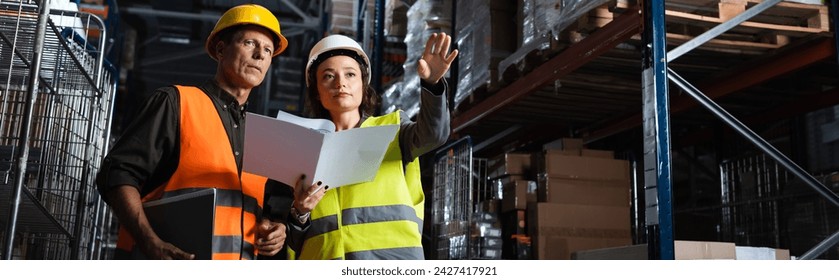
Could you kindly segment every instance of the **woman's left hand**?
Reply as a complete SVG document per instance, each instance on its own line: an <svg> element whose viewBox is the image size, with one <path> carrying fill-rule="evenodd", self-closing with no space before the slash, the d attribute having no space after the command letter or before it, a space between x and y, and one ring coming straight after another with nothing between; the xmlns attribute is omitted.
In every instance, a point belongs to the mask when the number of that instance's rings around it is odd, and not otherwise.
<svg viewBox="0 0 839 280"><path fill-rule="evenodd" d="M443 77L458 54L458 50L452 50L449 54L449 48L451 44L451 37L444 32L432 34L428 40L423 54L418 63L418 73L421 79L425 81L426 83L435 84Z"/></svg>

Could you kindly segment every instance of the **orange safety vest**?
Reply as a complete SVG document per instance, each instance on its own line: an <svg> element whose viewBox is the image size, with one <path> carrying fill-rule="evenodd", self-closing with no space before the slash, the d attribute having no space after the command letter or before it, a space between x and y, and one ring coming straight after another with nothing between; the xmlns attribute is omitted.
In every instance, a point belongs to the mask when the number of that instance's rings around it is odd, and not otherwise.
<svg viewBox="0 0 839 280"><path fill-rule="evenodd" d="M178 167L168 181L142 198L144 202L205 188L217 188L217 203L215 216L212 259L254 259L257 251L255 241L257 218L261 216L266 178L245 172L239 178L237 167L226 131L215 107L209 97L200 88L177 86L180 96L180 153ZM133 239L126 229L120 227L117 248L130 252L135 249Z"/></svg>

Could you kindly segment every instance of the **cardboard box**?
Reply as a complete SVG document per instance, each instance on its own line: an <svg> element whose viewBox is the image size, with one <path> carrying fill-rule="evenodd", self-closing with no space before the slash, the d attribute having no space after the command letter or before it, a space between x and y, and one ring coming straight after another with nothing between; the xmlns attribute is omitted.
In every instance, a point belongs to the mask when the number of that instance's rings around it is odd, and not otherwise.
<svg viewBox="0 0 839 280"><path fill-rule="evenodd" d="M581 149L573 149L559 150L554 149L550 150L545 150L543 154L554 154L558 155L577 156L581 156Z"/></svg>
<svg viewBox="0 0 839 280"><path fill-rule="evenodd" d="M601 158L614 159L614 151L608 150L603 150L585 149L581 149L580 152L580 156L587 157L594 157Z"/></svg>
<svg viewBox="0 0 839 280"><path fill-rule="evenodd" d="M329 26L329 30L336 31L336 32L343 31L347 31L354 32L356 23L355 11L353 1L345 0L332 0L332 12L331 10L332 19L331 26Z"/></svg>
<svg viewBox="0 0 839 280"><path fill-rule="evenodd" d="M736 246L732 243L724 242L716 242L694 241L678 240L674 242L675 259L680 260L707 259L725 259L748 260L790 260L789 250L781 249L740 246ZM607 248L579 251L572 253L572 259L589 260L648 260L648 244L638 244L635 245Z"/></svg>
<svg viewBox="0 0 839 280"><path fill-rule="evenodd" d="M789 250L783 249L778 249L766 247L735 246L735 250L736 254L735 259L738 260L790 260Z"/></svg>
<svg viewBox="0 0 839 280"><path fill-rule="evenodd" d="M648 244L639 244L637 245L621 246L617 247L603 248L587 250L579 250L571 253L571 259L578 260L648 260Z"/></svg>
<svg viewBox="0 0 839 280"><path fill-rule="evenodd" d="M716 259L735 259L735 247L733 243L721 242L689 241L677 240L674 242L675 260ZM648 244L637 244L635 245L624 246L586 250L580 250L572 253L572 259L589 260L648 260Z"/></svg>
<svg viewBox="0 0 839 280"><path fill-rule="evenodd" d="M556 155L575 156L580 156L580 150L546 150L541 152L535 153L532 156L532 162L531 166L537 176L546 173L546 158L548 154Z"/></svg>
<svg viewBox="0 0 839 280"><path fill-rule="evenodd" d="M543 150L578 150L583 149L584 144L583 139L579 138L561 138L550 142L543 145Z"/></svg>
<svg viewBox="0 0 839 280"><path fill-rule="evenodd" d="M714 259L721 259L732 260L736 259L735 243L725 242L693 241L678 240L674 242L674 251L676 260Z"/></svg>
<svg viewBox="0 0 839 280"><path fill-rule="evenodd" d="M506 175L525 175L531 174L531 167L532 161L530 153L505 153L491 159L488 164L489 168L489 178L497 178Z"/></svg>
<svg viewBox="0 0 839 280"><path fill-rule="evenodd" d="M775 252L776 260L790 260L792 259L790 253L791 252L787 249L775 249Z"/></svg>
<svg viewBox="0 0 839 280"><path fill-rule="evenodd" d="M539 176L537 194L537 198L538 202L565 203L587 205L621 206L626 207L630 207L630 193L631 185L630 181L610 181L575 179L570 179L559 177L555 177Z"/></svg>
<svg viewBox="0 0 839 280"><path fill-rule="evenodd" d="M609 159L604 158L571 156L545 153L545 174L551 177L557 177L577 179L610 180L617 180L630 181L630 175L629 162L625 160Z"/></svg>
<svg viewBox="0 0 839 280"><path fill-rule="evenodd" d="M537 255L537 259L542 260L570 260L574 252L593 249L623 246L631 244L631 238L597 238L575 237L551 236L543 236L538 238L539 248Z"/></svg>
<svg viewBox="0 0 839 280"><path fill-rule="evenodd" d="M529 203L527 217L528 231L533 239L534 256L538 259L553 258L570 259L571 251L628 245L631 245L631 231L629 211L629 207L578 205L570 204L545 203ZM555 254L550 252L558 250Z"/></svg>
<svg viewBox="0 0 839 280"><path fill-rule="evenodd" d="M504 184L501 211L503 213L518 209L522 210L526 209L528 202L537 202L537 185L535 181L523 180L517 180L513 182L505 185Z"/></svg>
<svg viewBox="0 0 839 280"><path fill-rule="evenodd" d="M630 216L629 207L548 203L532 203L528 204L527 223L531 227L527 230L533 235L540 234L572 236L613 238L630 236Z"/></svg>

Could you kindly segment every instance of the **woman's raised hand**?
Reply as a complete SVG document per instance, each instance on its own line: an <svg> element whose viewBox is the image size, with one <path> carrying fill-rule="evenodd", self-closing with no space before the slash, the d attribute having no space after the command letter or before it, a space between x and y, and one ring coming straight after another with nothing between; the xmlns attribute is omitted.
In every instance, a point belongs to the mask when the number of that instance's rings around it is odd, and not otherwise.
<svg viewBox="0 0 839 280"><path fill-rule="evenodd" d="M436 84L443 77L458 54L458 50L453 50L449 53L449 48L451 44L451 37L443 32L432 34L426 43L426 46L422 56L419 61L417 70L420 77L423 80L427 83Z"/></svg>

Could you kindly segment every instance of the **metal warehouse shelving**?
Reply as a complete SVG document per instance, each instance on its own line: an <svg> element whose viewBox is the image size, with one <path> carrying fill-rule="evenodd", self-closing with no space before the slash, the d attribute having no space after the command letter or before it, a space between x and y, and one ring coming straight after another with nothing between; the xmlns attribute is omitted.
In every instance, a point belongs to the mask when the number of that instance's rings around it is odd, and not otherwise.
<svg viewBox="0 0 839 280"><path fill-rule="evenodd" d="M0 168L0 220L4 259L105 259L104 241L109 239L111 215L96 191L94 179L108 146L113 99L116 88L115 79L104 58L108 36L104 22L97 16L83 12L52 9L47 5L48 1L26 1L0 1L0 105Z"/></svg>
<svg viewBox="0 0 839 280"><path fill-rule="evenodd" d="M672 220L670 156L669 92L666 80L673 82L716 116L805 183L834 205L839 207L839 196L769 143L742 123L667 65L671 61L690 51L781 2L780 0L767 0L757 4L689 41L667 52L665 38L665 15L664 2L645 2L645 24L653 27L645 30L645 38L651 49L645 53L644 64L644 119L653 120L644 122L645 154L648 154L644 172L646 178L656 178L656 182L645 182L645 191L655 193L658 201L647 201L647 212L657 213L653 219L648 219L646 223L655 237L648 244L657 245L658 259L674 259ZM800 259L814 259L839 242L838 231L802 255Z"/></svg>
<svg viewBox="0 0 839 280"><path fill-rule="evenodd" d="M777 209L792 198L812 197L798 192L808 188L816 193L819 209L838 206L839 196L824 184L832 176L813 176L744 124L789 118L837 104L834 77L807 77L817 86L798 89L772 88L795 76L796 71L813 68L801 76L820 70L820 63L835 63L835 28L827 17L827 6L774 0L714 1L618 1L609 2L609 11L597 10L597 15L614 14L607 19L586 15L591 22L603 21L572 41L552 56L527 55L520 64L532 69L509 80L496 91L476 97L477 101L462 107L453 115L452 126L455 138L469 135L483 153L505 151L571 135L583 138L586 143L611 144L624 141L627 136L641 138L643 156L631 156L633 162L644 160L639 170L639 197L657 198L646 203L640 218L646 226L642 240L647 242L652 259L674 259L672 141L676 140L682 145L704 141L726 129L733 130L761 154L741 159L729 159L718 164L723 178L715 178L723 195L719 204L705 207L724 211L721 238L742 242L735 235L762 228L778 232L778 215L793 215ZM799 259L815 259L839 242L839 233L828 229L832 222L819 231L828 230L811 249L799 255ZM694 125L692 134L681 132L680 139L671 139L671 115L679 114L681 124L711 123L714 127ZM758 216L776 219L772 224L736 231L731 225ZM711 19L705 12L721 12L723 4L740 3L746 9L738 14ZM747 194L737 176L745 172L754 172L759 181L752 193ZM771 237L754 235L754 239L768 239L767 243L777 244L778 235ZM670 33L681 24L682 31L703 31L691 34ZM692 109L701 107L711 113L700 116ZM679 9L699 7L694 15ZM820 214L830 215L836 211L818 210ZM669 85L677 85L678 93L669 90ZM830 1L834 14L838 1ZM687 81L700 79L697 87ZM630 77L640 72L638 81ZM753 37L756 41L737 41ZM782 191L781 184L791 190ZM632 57L639 51L642 57ZM639 109L627 110L628 105ZM632 64L643 67L631 69Z"/></svg>

